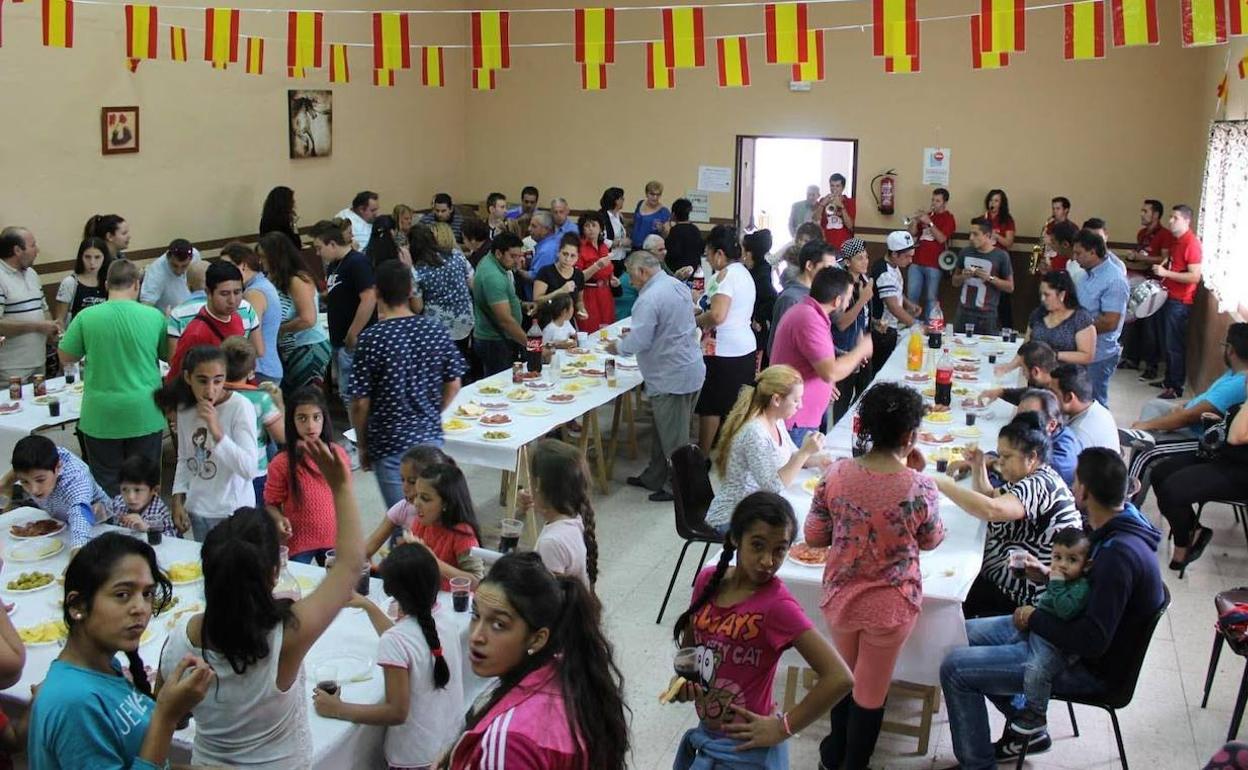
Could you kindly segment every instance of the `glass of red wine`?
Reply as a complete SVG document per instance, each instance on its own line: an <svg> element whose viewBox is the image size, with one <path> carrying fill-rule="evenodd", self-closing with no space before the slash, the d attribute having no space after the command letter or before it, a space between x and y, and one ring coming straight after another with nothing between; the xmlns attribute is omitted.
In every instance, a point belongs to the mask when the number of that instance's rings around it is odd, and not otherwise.
<svg viewBox="0 0 1248 770"><path fill-rule="evenodd" d="M691 682L696 681L698 676L697 655L697 649L689 646L678 650L674 657L674 669L676 674Z"/></svg>
<svg viewBox="0 0 1248 770"><path fill-rule="evenodd" d="M317 684L316 688L322 690L328 694L333 695L337 693L339 689L338 672L337 667L331 664L320 664L314 669L314 673Z"/></svg>

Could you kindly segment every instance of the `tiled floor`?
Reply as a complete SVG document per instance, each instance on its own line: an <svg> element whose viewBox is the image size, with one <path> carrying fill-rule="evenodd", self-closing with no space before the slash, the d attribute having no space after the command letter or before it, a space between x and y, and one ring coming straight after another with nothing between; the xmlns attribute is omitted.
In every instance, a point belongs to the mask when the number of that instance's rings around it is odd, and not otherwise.
<svg viewBox="0 0 1248 770"><path fill-rule="evenodd" d="M649 503L641 490L623 485L623 478L638 471L642 463L621 458L609 496L595 498L601 559L598 592L604 604L609 631L625 681L627 702L632 712L632 767L641 770L669 767L679 738L696 721L692 708L680 705L659 706L656 698L671 676L671 623L689 600L692 565L701 551L692 547L662 626L653 622L681 545L674 532L672 505ZM1136 768L1187 770L1201 766L1224 741L1244 663L1228 651L1223 654L1207 710L1199 708L1215 617L1211 598L1217 591L1248 582L1248 550L1228 508L1210 506L1204 516L1216 532L1212 546L1182 581L1165 567L1170 557L1166 549L1158 558L1174 600L1151 646L1133 704L1119 714L1130 763ZM1074 738L1063 706L1057 703L1050 711L1054 749L1027 762L1031 768L1118 768L1119 764L1107 714L1087 708L1076 708L1082 737ZM882 735L872 764L876 768L943 768L954 764L944 706L933 723L931 747L925 756L915 755L915 739ZM1136 381L1135 372L1118 372L1112 386L1111 404L1121 426L1134 420L1142 403L1158 391ZM498 474L472 467L468 473L486 533L496 531ZM791 741L791 767L816 768L818 744L826 729L821 721ZM382 509L372 474L357 474L357 485L368 528L378 522ZM890 719L917 714L917 700L890 704ZM1145 510L1156 523L1160 520L1151 496ZM1001 727L1001 719L994 718L994 731Z"/></svg>

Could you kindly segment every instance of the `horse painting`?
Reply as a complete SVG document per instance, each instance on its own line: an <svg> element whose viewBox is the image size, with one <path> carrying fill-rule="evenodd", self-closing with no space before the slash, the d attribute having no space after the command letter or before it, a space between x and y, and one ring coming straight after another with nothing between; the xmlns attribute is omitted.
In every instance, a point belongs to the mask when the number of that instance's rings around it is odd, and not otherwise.
<svg viewBox="0 0 1248 770"><path fill-rule="evenodd" d="M328 90L289 90L288 94L289 106L289 149L291 158L330 157L332 149L332 92Z"/></svg>

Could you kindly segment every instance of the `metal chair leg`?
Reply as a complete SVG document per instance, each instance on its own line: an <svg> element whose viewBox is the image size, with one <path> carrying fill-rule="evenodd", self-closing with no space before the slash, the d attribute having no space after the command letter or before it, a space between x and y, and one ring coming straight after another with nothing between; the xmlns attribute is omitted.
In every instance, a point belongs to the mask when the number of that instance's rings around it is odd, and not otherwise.
<svg viewBox="0 0 1248 770"><path fill-rule="evenodd" d="M1075 714L1072 701L1067 701L1068 711L1074 736L1075 737L1079 737L1080 733Z"/></svg>
<svg viewBox="0 0 1248 770"><path fill-rule="evenodd" d="M1221 633L1215 632L1215 637L1211 654L1208 666L1201 705L1202 709L1206 707L1209 697L1211 689L1224 640Z"/></svg>
<svg viewBox="0 0 1248 770"><path fill-rule="evenodd" d="M656 624L660 624L671 595L677 577L688 549L693 541L686 540L683 546L679 557L674 569L657 618L656 619Z"/></svg>
<svg viewBox="0 0 1248 770"><path fill-rule="evenodd" d="M1117 720L1116 710L1112 709L1108 709L1114 730L1118 750L1123 770L1128 770L1128 764L1118 718Z"/></svg>
<svg viewBox="0 0 1248 770"><path fill-rule="evenodd" d="M1246 662L1245 668L1232 717L1232 720L1229 728L1227 741L1233 741L1238 733L1243 715L1246 701L1248 701L1248 662Z"/></svg>
<svg viewBox="0 0 1248 770"><path fill-rule="evenodd" d="M696 582L697 576L702 569L708 556L711 543L707 542L705 546L692 580L690 585L693 586Z"/></svg>
<svg viewBox="0 0 1248 770"><path fill-rule="evenodd" d="M1023 739L1021 750L1017 758L1017 761L1015 766L1015 770L1023 770L1025 760L1030 741L1030 737Z"/></svg>

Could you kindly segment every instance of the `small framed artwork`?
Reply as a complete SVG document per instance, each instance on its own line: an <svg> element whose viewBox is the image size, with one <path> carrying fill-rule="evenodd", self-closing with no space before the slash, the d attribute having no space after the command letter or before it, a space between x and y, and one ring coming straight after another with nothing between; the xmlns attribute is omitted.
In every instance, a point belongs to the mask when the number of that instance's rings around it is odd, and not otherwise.
<svg viewBox="0 0 1248 770"><path fill-rule="evenodd" d="M139 106L122 106L120 107L105 107L101 109L101 132L102 154L138 153L140 148L139 123Z"/></svg>
<svg viewBox="0 0 1248 770"><path fill-rule="evenodd" d="M318 157L329 157L332 153L332 90L308 90L288 90L289 134L289 158L294 159Z"/></svg>

